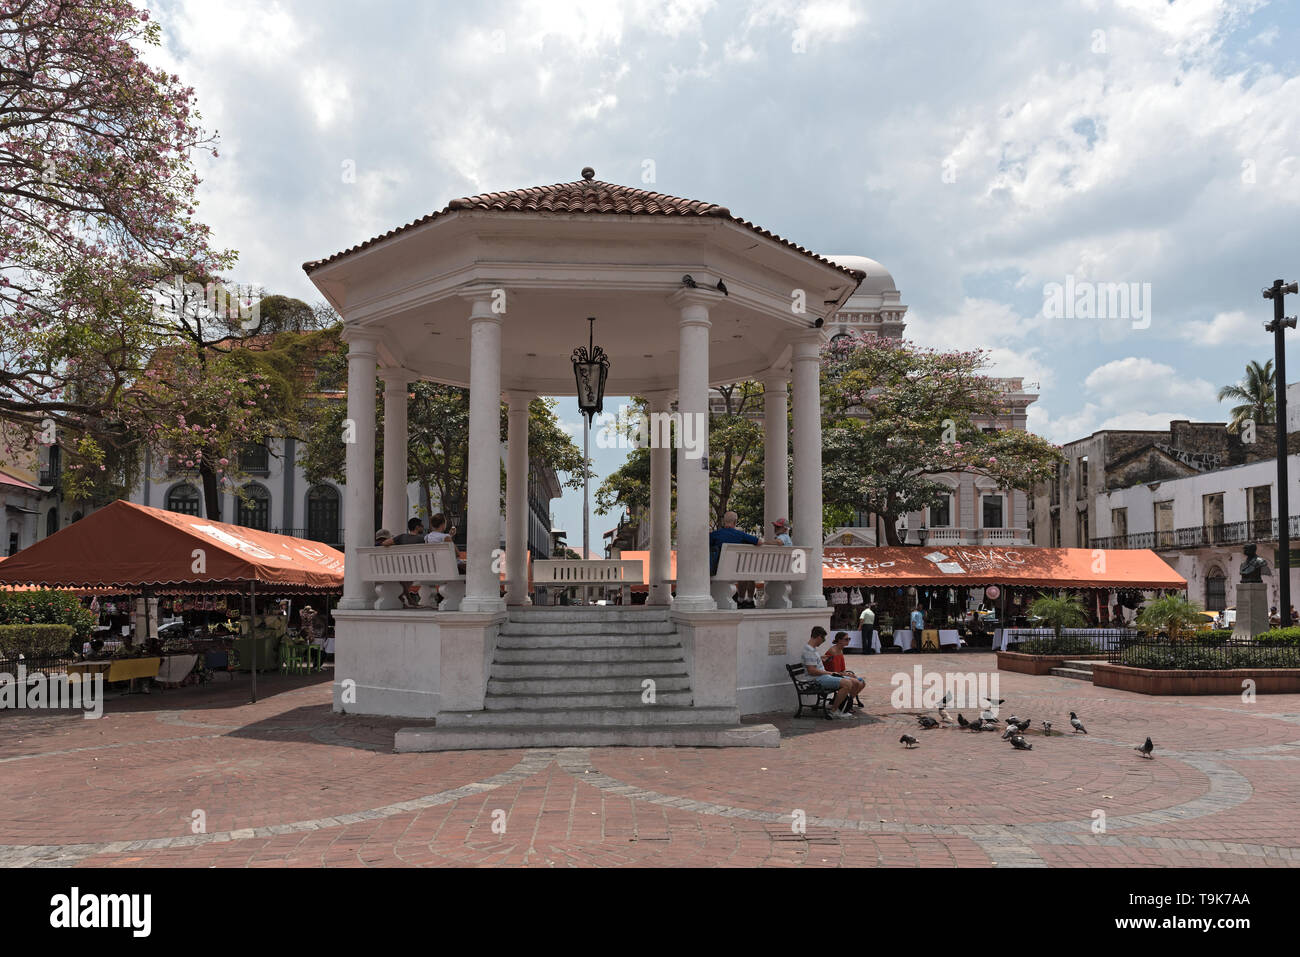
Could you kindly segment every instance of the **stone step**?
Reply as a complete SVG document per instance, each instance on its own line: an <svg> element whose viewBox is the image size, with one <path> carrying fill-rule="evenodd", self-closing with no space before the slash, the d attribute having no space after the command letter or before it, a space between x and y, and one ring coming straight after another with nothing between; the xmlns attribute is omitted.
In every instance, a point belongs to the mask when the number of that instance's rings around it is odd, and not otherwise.
<svg viewBox="0 0 1300 957"><path fill-rule="evenodd" d="M501 678L494 675L489 681L487 691L489 695L536 695L592 693L634 692L639 696L642 690L641 682L649 675L612 676L596 677L591 676L527 678ZM688 676L684 673L672 676L655 676L657 692L661 695L665 692L691 690Z"/></svg>
<svg viewBox="0 0 1300 957"><path fill-rule="evenodd" d="M1094 660L1065 660L1062 665L1066 668L1092 673L1094 666L1097 662Z"/></svg>
<svg viewBox="0 0 1300 957"><path fill-rule="evenodd" d="M508 621L501 624L499 634L503 636L558 636L567 635L596 636L661 635L676 634L676 626L665 620L648 620L644 621L607 622L603 621L530 621L526 622Z"/></svg>
<svg viewBox="0 0 1300 957"><path fill-rule="evenodd" d="M559 647L514 649L497 647L493 664L556 663L580 664L624 661L630 657L643 661L683 661L683 650L680 644L665 644L656 646L645 646L633 648L603 648Z"/></svg>
<svg viewBox="0 0 1300 957"><path fill-rule="evenodd" d="M545 635L504 633L499 637L496 648L501 649L586 648L635 649L673 644L681 646L677 633L643 634L605 634Z"/></svg>
<svg viewBox="0 0 1300 957"><path fill-rule="evenodd" d="M682 707L666 705L641 705L634 708L538 708L514 711L439 712L437 723L438 728L515 726L529 728L564 726L607 727L632 727L683 724L733 724L739 721L738 709L722 707Z"/></svg>
<svg viewBox="0 0 1300 957"><path fill-rule="evenodd" d="M687 676L684 658L672 661L632 659L604 662L590 662L578 665L561 662L529 663L493 663L489 677L496 679L527 678L608 678L620 676L630 676L659 679L670 676Z"/></svg>
<svg viewBox="0 0 1300 957"><path fill-rule="evenodd" d="M1059 667L1050 669L1051 675L1060 677L1092 682L1093 678L1093 673L1090 669L1086 671L1072 668Z"/></svg>
<svg viewBox="0 0 1300 957"><path fill-rule="evenodd" d="M508 622L590 622L669 621L669 614L667 608L648 608L642 606L588 607L562 606L540 607L512 607L507 609Z"/></svg>
<svg viewBox="0 0 1300 957"><path fill-rule="evenodd" d="M656 681L655 705L648 705L643 702L640 684L635 691L603 692L586 691L565 693L521 694L512 691L506 694L487 694L483 708L488 711L540 710L581 708L612 709L663 707L690 707L693 702L692 692L688 689L671 691L659 688Z"/></svg>
<svg viewBox="0 0 1300 957"><path fill-rule="evenodd" d="M542 728L504 727L445 728L401 728L395 735L395 750L400 753L463 750L579 747L780 747L780 734L776 727L769 724L742 725L734 724L690 724L686 725L646 727L561 726Z"/></svg>

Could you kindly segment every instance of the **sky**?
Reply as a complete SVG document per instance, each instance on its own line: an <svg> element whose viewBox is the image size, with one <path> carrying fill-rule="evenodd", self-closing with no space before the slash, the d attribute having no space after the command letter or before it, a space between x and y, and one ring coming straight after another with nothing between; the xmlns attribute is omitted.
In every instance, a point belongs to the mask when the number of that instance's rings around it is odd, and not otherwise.
<svg viewBox="0 0 1300 957"><path fill-rule="evenodd" d="M1300 3L1251 0L1045 0L1036 3L827 0L434 3L216 0L150 0L165 40L147 55L195 87L204 126L219 133L219 157L199 159L201 213L219 245L241 253L231 278L314 302L321 299L300 266L479 192L572 181L590 164L599 179L712 202L819 253L867 255L889 268L908 306L906 337L926 346L988 349L993 375L1023 376L1040 396L1029 410L1029 429L1061 444L1103 428L1164 428L1171 419L1224 420L1217 388L1240 380L1247 362L1273 356L1262 286L1300 276ZM558 524L580 540L582 493L568 492L553 505ZM625 453L592 444L601 476L618 467ZM561 400L560 415L581 441L574 399ZM594 546L617 516L594 516ZM1133 293L1126 309L1114 293L1121 283ZM1100 307L1089 312L1085 299L1100 288ZM1287 297L1287 314L1300 313L1300 297Z"/></svg>

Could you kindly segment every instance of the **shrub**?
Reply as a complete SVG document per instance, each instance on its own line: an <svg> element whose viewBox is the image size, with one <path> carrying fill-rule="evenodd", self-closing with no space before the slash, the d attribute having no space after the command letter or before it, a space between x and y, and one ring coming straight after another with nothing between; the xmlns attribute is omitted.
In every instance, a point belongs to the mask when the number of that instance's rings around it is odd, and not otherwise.
<svg viewBox="0 0 1300 957"><path fill-rule="evenodd" d="M70 625L60 624L0 624L0 658L14 659L21 655L31 658L65 657L76 636L74 630Z"/></svg>
<svg viewBox="0 0 1300 957"><path fill-rule="evenodd" d="M1021 653L1050 655L1071 654L1090 654L1097 653L1097 648L1091 641L1086 638L1074 636L1063 636L1059 638L1054 637L1032 638L1017 643L1016 650Z"/></svg>
<svg viewBox="0 0 1300 957"><path fill-rule="evenodd" d="M1273 628L1254 637L1255 642L1262 645L1276 645L1283 646L1300 645L1300 627Z"/></svg>
<svg viewBox="0 0 1300 957"><path fill-rule="evenodd" d="M1175 640L1193 637L1196 633L1196 627L1205 620L1200 613L1200 607L1179 595L1165 595L1151 601L1139 612L1137 623L1138 629L1149 635L1159 634L1166 635Z"/></svg>
<svg viewBox="0 0 1300 957"><path fill-rule="evenodd" d="M82 605L76 596L66 591L48 590L34 590L18 592L0 592L0 624L59 624L71 626L76 637L84 641L89 637L96 620L94 614Z"/></svg>

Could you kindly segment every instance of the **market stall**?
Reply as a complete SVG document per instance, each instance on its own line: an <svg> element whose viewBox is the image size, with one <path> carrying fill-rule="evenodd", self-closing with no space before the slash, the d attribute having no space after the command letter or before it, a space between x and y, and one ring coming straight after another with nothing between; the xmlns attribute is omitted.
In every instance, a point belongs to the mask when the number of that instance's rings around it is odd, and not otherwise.
<svg viewBox="0 0 1300 957"><path fill-rule="evenodd" d="M235 651L242 640L245 665L253 673L252 694L256 701L256 670L278 666L277 651L288 630L282 627L279 600L286 596L307 595L319 601L342 593L343 553L319 543L118 501L18 553L0 566L0 585L60 588L103 596L120 596L139 621L131 651L141 651L148 640L158 641L158 609L160 601L185 611L185 602L197 602L225 617L233 611L229 598L248 603L248 615L241 614ZM174 682L183 662L160 665L158 673ZM192 649L178 652L197 667L199 656Z"/></svg>

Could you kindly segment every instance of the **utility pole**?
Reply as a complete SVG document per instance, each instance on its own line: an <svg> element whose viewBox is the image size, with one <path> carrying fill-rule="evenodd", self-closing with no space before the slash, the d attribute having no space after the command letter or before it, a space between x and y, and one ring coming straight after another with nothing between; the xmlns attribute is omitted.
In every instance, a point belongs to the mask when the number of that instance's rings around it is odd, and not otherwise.
<svg viewBox="0 0 1300 957"><path fill-rule="evenodd" d="M1265 287L1262 292L1264 298L1273 300L1274 314L1273 320L1265 325L1265 330L1273 333L1275 356L1275 428L1276 434L1278 535L1279 615L1283 627L1290 626L1290 547L1289 524L1289 486L1287 456L1285 344L1284 333L1286 328L1296 328L1297 319L1284 317L1284 295L1297 293L1300 286L1296 281L1286 285L1280 278L1269 287Z"/></svg>

